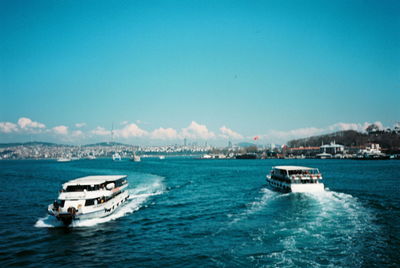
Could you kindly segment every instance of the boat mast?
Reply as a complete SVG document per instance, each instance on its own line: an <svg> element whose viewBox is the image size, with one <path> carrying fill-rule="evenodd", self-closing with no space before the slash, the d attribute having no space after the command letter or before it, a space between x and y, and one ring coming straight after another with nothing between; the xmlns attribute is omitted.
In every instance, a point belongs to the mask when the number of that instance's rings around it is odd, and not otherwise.
<svg viewBox="0 0 400 268"><path fill-rule="evenodd" d="M113 144L114 140L114 133L113 124L112 122L111 136L111 144Z"/></svg>

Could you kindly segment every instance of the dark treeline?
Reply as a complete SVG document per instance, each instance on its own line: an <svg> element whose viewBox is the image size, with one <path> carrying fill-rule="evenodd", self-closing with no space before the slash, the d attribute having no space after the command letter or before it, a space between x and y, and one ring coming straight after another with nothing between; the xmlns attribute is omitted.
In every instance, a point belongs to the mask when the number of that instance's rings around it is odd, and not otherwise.
<svg viewBox="0 0 400 268"><path fill-rule="evenodd" d="M329 134L317 136L310 137L301 139L292 140L288 142L288 146L293 148L303 146L303 147L312 146L320 146L323 144L328 144L334 141L338 144L341 144L348 147L364 146L370 143L378 143L384 149L391 151L400 151L400 132L397 128L394 130L375 130L364 133L352 130L342 131L336 132Z"/></svg>

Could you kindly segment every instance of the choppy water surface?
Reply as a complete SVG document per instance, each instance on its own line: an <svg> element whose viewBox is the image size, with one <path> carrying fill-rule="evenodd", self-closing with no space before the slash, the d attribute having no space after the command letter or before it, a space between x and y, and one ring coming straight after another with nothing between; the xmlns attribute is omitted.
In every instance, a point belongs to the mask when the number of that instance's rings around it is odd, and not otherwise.
<svg viewBox="0 0 400 268"><path fill-rule="evenodd" d="M400 266L400 232L400 161L303 160L205 160L170 158L164 160L146 159L138 163L126 161L114 162L107 159L85 160L63 163L52 161L0 161L0 238L0 266L32 266L37 267L72 266L126 266L151 267L155 266L196 267L202 266L225 267L263 266L268 267L315 267L322 266L341 267ZM46 206L56 199L61 183L74 178L93 174L125 174L129 176L130 190L130 201L116 213L103 219L78 222L71 228L62 227L46 215ZM272 165L305 165L319 168L324 176L327 192L315 194L283 194L270 191L265 186L265 176Z"/></svg>

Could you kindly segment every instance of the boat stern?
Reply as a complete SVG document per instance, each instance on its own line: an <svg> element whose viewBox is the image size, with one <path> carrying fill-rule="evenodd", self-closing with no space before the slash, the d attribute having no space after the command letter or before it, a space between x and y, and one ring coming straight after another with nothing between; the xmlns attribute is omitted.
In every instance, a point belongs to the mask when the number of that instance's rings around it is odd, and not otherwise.
<svg viewBox="0 0 400 268"><path fill-rule="evenodd" d="M316 183L314 184L292 184L291 187L291 192L297 192L301 193L308 192L323 192L324 190L324 184L322 183Z"/></svg>

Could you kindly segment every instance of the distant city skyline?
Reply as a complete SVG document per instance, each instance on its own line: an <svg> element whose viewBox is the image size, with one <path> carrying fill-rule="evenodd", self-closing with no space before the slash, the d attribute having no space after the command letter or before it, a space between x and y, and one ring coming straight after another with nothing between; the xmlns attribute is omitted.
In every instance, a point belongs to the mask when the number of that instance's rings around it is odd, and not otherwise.
<svg viewBox="0 0 400 268"><path fill-rule="evenodd" d="M0 68L0 142L20 142L34 140L79 144L111 140L110 130L114 124L115 141L133 144L183 144L183 139L218 145L241 141L250 141L257 135L259 143L284 143L291 139L350 129L362 131L369 124L376 122L382 128L393 127L400 119L400 1L209 1L5 1L0 2L1 27Z"/></svg>

